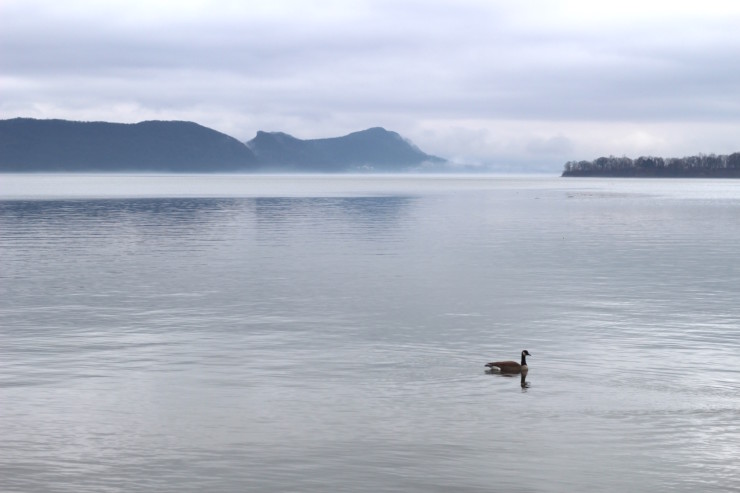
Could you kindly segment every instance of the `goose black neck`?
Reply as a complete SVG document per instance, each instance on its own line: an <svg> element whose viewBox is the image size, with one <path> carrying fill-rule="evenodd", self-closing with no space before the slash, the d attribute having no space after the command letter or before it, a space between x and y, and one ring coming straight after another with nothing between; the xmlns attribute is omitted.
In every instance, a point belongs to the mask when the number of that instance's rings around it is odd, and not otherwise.
<svg viewBox="0 0 740 493"><path fill-rule="evenodd" d="M527 365L526 360L526 356L527 355L523 354L521 356L521 366L525 366Z"/></svg>

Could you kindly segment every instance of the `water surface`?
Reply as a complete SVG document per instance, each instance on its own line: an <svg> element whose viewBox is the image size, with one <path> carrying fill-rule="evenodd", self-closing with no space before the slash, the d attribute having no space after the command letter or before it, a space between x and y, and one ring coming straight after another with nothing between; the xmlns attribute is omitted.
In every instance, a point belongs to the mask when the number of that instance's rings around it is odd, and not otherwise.
<svg viewBox="0 0 740 493"><path fill-rule="evenodd" d="M3 175L0 180L0 490L4 492L199 491L546 492L587 491L736 491L740 489L740 270L738 264L740 183L732 180L638 180L455 176L217 176ZM524 347L532 353L527 381L483 373L485 362L495 359L516 359Z"/></svg>

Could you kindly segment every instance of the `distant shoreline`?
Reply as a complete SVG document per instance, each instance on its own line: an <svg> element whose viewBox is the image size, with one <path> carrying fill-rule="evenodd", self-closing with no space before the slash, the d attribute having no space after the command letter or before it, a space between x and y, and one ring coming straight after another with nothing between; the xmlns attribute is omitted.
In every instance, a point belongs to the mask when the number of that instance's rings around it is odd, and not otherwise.
<svg viewBox="0 0 740 493"><path fill-rule="evenodd" d="M668 158L645 156L633 160L627 157L601 157L591 161L570 161L565 164L561 177L614 177L637 178L740 178L740 151L727 155L704 154L679 158Z"/></svg>
<svg viewBox="0 0 740 493"><path fill-rule="evenodd" d="M693 173L688 172L678 173L647 173L641 172L627 173L629 172L621 173L593 171L583 172L563 172L560 177L591 177L614 178L691 178L724 179L736 179L740 178L740 170L729 171L724 169L723 172L705 172L705 171Z"/></svg>

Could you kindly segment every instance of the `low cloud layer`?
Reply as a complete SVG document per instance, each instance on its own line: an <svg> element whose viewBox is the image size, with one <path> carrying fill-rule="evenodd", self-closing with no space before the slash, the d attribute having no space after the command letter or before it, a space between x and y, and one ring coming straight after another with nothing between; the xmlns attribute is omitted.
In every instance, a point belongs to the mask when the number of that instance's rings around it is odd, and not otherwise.
<svg viewBox="0 0 740 493"><path fill-rule="evenodd" d="M517 169L559 169L566 159L591 159L597 155L726 153L739 150L740 110L740 40L735 31L740 22L740 4L730 1L680 2L622 2L536 1L517 4L501 1L413 1L322 2L154 1L65 2L4 0L0 6L0 83L3 89L0 115L133 122L148 119L190 119L247 141L259 130L282 130L302 138L334 136L377 125L401 132L425 151L469 163L510 165Z"/></svg>

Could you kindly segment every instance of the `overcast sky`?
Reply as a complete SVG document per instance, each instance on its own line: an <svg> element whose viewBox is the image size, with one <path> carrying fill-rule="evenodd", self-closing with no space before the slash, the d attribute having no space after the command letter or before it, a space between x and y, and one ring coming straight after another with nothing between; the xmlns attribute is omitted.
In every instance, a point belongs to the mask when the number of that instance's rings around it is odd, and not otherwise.
<svg viewBox="0 0 740 493"><path fill-rule="evenodd" d="M592 159L601 155L673 155L740 152L740 2L732 0L611 1L415 0L335 1L266 0L156 1L1 0L0 5L0 118L24 117L131 122L153 119L194 121L246 141L259 130L284 131L302 139L337 136L378 125L399 132L427 152L465 163L510 164L516 169L560 169L567 159Z"/></svg>

